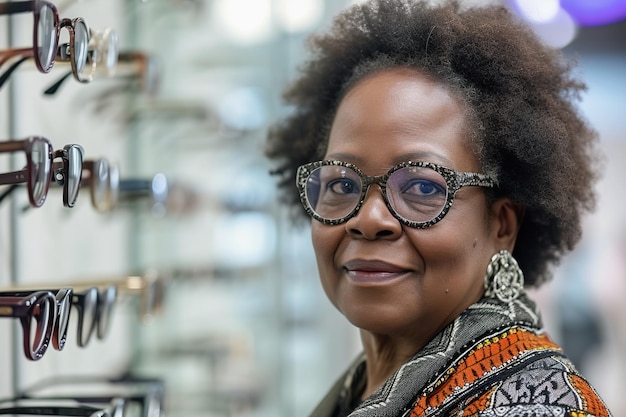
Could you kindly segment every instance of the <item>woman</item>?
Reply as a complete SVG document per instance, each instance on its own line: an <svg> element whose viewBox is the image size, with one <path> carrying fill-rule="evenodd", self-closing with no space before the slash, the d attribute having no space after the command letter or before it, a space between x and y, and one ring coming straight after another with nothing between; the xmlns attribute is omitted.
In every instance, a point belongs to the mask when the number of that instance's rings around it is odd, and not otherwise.
<svg viewBox="0 0 626 417"><path fill-rule="evenodd" d="M570 76L570 69L557 52L546 47L502 7L464 8L455 1L433 7L427 1L374 0L348 9L338 16L329 32L313 37L313 57L285 96L295 110L270 133L268 155L279 161L280 182L293 206L301 204L312 219L312 239L322 285L330 301L360 332L364 350L314 411L313 416L602 416L611 415L589 383L576 371L563 352L542 330L540 316L523 288L543 284L550 276L549 266L575 245L581 234L581 216L594 205L596 133L580 118L572 101L585 86Z"/></svg>

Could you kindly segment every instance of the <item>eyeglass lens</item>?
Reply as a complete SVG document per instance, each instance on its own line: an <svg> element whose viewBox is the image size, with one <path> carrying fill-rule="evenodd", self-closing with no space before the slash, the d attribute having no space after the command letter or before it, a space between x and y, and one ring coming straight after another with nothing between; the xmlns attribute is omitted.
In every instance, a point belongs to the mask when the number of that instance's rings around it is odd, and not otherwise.
<svg viewBox="0 0 626 417"><path fill-rule="evenodd" d="M36 358L42 356L46 349L49 342L48 337L49 331L48 326L52 323L50 319L51 309L51 304L52 297L40 297L32 307L32 319L36 322L35 326L30 325L30 342L29 347L32 357Z"/></svg>
<svg viewBox="0 0 626 417"><path fill-rule="evenodd" d="M75 23L74 30L74 43L73 58L76 65L76 70L79 74L83 72L87 61L88 51L89 36L89 32L87 27L84 21L80 20Z"/></svg>
<svg viewBox="0 0 626 417"><path fill-rule="evenodd" d="M32 195L35 202L41 202L45 199L50 179L51 166L50 153L50 145L45 141L41 140L33 141L31 151L29 156L33 172L31 174L31 182Z"/></svg>
<svg viewBox="0 0 626 417"><path fill-rule="evenodd" d="M82 347L86 346L95 327L96 319L98 296L98 292L96 288L92 288L82 295L82 309L80 306L79 309L78 345Z"/></svg>
<svg viewBox="0 0 626 417"><path fill-rule="evenodd" d="M109 202L109 165L107 161L103 159L94 161L90 181L90 189L93 206L99 210L106 210L108 206Z"/></svg>
<svg viewBox="0 0 626 417"><path fill-rule="evenodd" d="M447 198L447 185L443 176L432 168L408 166L394 171L388 178L386 190L386 195L391 206L400 217L413 222L427 222L438 216L444 208ZM315 169L310 174L306 184L306 198L313 210L319 217L330 220L337 220L348 216L359 204L363 186L361 178L357 172L350 168L343 166L323 166Z"/></svg>
<svg viewBox="0 0 626 417"><path fill-rule="evenodd" d="M110 327L112 313L117 297L117 286L108 286L100 295L98 310L97 334L99 339L104 339Z"/></svg>
<svg viewBox="0 0 626 417"><path fill-rule="evenodd" d="M67 160L66 167L67 171L65 180L67 189L67 205L72 208L78 196L82 174L82 170L83 152L81 147L76 145L71 145L66 147L67 153Z"/></svg>
<svg viewBox="0 0 626 417"><path fill-rule="evenodd" d="M67 296L60 301L58 308L59 308L57 322L57 328L56 339L57 349L63 349L65 344L71 308L71 297L70 299L71 294L67 294L70 296Z"/></svg>
<svg viewBox="0 0 626 417"><path fill-rule="evenodd" d="M54 12L49 5L43 3L40 8L37 32L37 52L39 61L41 64L42 68L47 69L51 67L56 53L55 47L56 39L56 35L55 16Z"/></svg>
<svg viewBox="0 0 626 417"><path fill-rule="evenodd" d="M118 50L118 42L119 44L118 36L116 32L109 32L109 34L106 38L105 41L103 54L105 59L105 63L106 71L111 74L114 72L117 66L119 53Z"/></svg>

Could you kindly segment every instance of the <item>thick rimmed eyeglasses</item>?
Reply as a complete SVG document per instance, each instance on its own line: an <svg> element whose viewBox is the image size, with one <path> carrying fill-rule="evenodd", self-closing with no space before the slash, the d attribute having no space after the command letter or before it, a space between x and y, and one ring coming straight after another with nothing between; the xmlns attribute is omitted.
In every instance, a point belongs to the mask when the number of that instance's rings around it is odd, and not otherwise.
<svg viewBox="0 0 626 417"><path fill-rule="evenodd" d="M34 58L37 68L44 73L49 73L57 58L60 61L70 61L74 77L81 82L88 82L92 80L96 62L92 60L91 65L87 66L90 35L90 30L84 19L80 18L71 19L65 18L60 20L56 7L50 2L43 0L36 0L32 1L25 1L0 3L0 14L14 14L32 11L34 16L33 48L15 48L0 51L0 67L12 57L20 57L0 77L0 87L4 84L15 70L25 61L30 58ZM60 28L67 28L70 35L69 43L59 46ZM84 70L88 67L89 71Z"/></svg>
<svg viewBox="0 0 626 417"><path fill-rule="evenodd" d="M41 207L45 202L51 179L63 185L63 202L66 207L73 207L77 198L82 174L83 149L80 145L72 144L65 145L63 149L53 151L52 145L48 139L40 137L30 137L25 139L0 142L0 153L15 152L23 151L26 156L26 167L21 170L7 173L0 173L0 184L12 184L13 186L0 195L0 202L15 189L15 185L26 182L30 202L33 207ZM53 159L61 158L62 162L53 164Z"/></svg>
<svg viewBox="0 0 626 417"><path fill-rule="evenodd" d="M16 152L23 151L26 156L26 167L19 171L0 174L0 184L16 184L26 182L27 186L29 199L32 206L37 207L42 206L46 199L51 177L51 168L53 157L53 147L49 140L41 137L30 137L22 140L6 141L0 142L0 152Z"/></svg>
<svg viewBox="0 0 626 417"><path fill-rule="evenodd" d="M57 52L59 34L60 30L58 10L53 3L43 0L35 0L31 1L26 1L8 2L0 3L0 15L14 14L32 12L34 19L33 42L32 48L17 48L0 51L0 66L14 56L20 56L24 58L33 57L37 67L42 73L48 73L51 69L54 63Z"/></svg>
<svg viewBox="0 0 626 417"><path fill-rule="evenodd" d="M34 313L38 313L34 317L37 322L37 327L33 330L31 324L26 320L22 319L22 325L24 333L24 351L25 355L28 359L35 360L39 359L45 352L47 348L47 343L41 343L46 340L51 340L53 348L59 351L63 350L66 342L73 288L66 287L61 289L49 290L15 291L4 291L0 292L0 306L9 302L11 303L18 299L26 300L30 300L34 297L41 307L29 310ZM56 308L52 308L43 304L51 302L47 293L55 294ZM52 322L49 320L39 320L45 316L45 310L53 311ZM43 338L40 337L30 338L34 330L34 335L49 335ZM4 312L9 313L10 309L5 305ZM5 315L0 312L0 316ZM41 326L50 326L49 328Z"/></svg>
<svg viewBox="0 0 626 417"><path fill-rule="evenodd" d="M0 296L0 317L19 318L23 332L23 350L26 357L31 360L39 360L45 353L52 337L52 333L55 323L57 312L57 300L51 292L47 291L37 291L24 296L10 295L4 295ZM37 324L33 327L33 319Z"/></svg>
<svg viewBox="0 0 626 417"><path fill-rule="evenodd" d="M384 200L390 212L404 225L415 228L425 228L430 227L441 221L451 208L456 192L464 186L497 187L496 181L487 175L469 172L461 172L428 162L405 162L392 167L386 174L378 176L367 176L356 166L347 162L332 160L325 160L302 165L297 169L296 181L301 201L306 211L310 216L324 224L333 225L344 223L357 214L363 203L370 185L375 183L379 185Z"/></svg>

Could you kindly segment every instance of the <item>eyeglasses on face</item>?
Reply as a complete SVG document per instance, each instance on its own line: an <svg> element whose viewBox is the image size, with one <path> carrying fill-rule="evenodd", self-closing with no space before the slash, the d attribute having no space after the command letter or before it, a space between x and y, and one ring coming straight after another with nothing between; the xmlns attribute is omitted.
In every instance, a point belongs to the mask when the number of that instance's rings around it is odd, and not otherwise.
<svg viewBox="0 0 626 417"><path fill-rule="evenodd" d="M461 172L428 162L405 162L392 167L386 174L378 176L367 176L355 165L345 162L333 160L323 160L302 165L297 170L296 181L301 201L307 213L315 219L325 224L334 225L344 223L357 214L363 203L370 185L379 184L385 204L394 217L407 226L415 228L429 228L442 220L451 208L457 191L464 186L496 187L497 182L489 176L477 173Z"/></svg>
<svg viewBox="0 0 626 417"><path fill-rule="evenodd" d="M48 291L37 291L24 296L6 295L0 295L0 317L19 318L23 332L23 352L27 359L35 361L41 359L48 348L51 338L57 315L57 301L54 295ZM33 319L36 323L33 327Z"/></svg>
<svg viewBox="0 0 626 417"><path fill-rule="evenodd" d="M33 42L32 48L17 48L0 51L0 66L13 57L18 56L24 58L33 57L37 67L42 73L48 73L51 69L54 63L57 52L59 34L60 28L58 11L54 4L45 0L35 0L33 1L26 1L6 2L0 3L0 15L16 14L21 13L32 12L34 19Z"/></svg>
<svg viewBox="0 0 626 417"><path fill-rule="evenodd" d="M112 319L112 312L117 299L117 287L113 284L100 289L97 287L91 287L82 291L78 291L75 289L72 300L72 304L78 311L78 335L77 343L79 347L85 347L89 342L94 332L96 332L99 339L104 339L109 330Z"/></svg>
<svg viewBox="0 0 626 417"><path fill-rule="evenodd" d="M48 292L55 294L56 304L56 316L54 316L54 322L51 337L52 346L59 351L63 350L67 339L67 334L71 307L72 293L72 288L66 287L61 289L47 290L17 291L0 291L0 298L5 297L17 297L22 298L27 297L39 292Z"/></svg>

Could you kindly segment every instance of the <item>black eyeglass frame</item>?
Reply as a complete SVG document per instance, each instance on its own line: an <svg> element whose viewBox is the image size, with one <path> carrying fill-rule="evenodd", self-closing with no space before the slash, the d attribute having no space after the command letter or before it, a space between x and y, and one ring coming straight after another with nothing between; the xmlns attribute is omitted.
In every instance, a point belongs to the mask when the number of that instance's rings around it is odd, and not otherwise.
<svg viewBox="0 0 626 417"><path fill-rule="evenodd" d="M117 300L117 287L114 285L110 285L101 289L97 287L91 287L81 291L75 290L72 299L72 305L78 310L77 343L79 347L86 347L95 331L99 340L103 340L110 328L113 308ZM94 314L93 318L86 317L87 308L86 306L88 302L93 302ZM86 322L86 320L91 320L91 322Z"/></svg>
<svg viewBox="0 0 626 417"><path fill-rule="evenodd" d="M53 170L54 180L58 183L63 185L63 202L64 206L70 208L74 207L79 193L82 177L84 154L84 149L79 144L67 144L61 149L53 151L53 159L62 158L62 165L58 164L53 164Z"/></svg>
<svg viewBox="0 0 626 417"><path fill-rule="evenodd" d="M404 162L394 166L384 174L379 176L369 176L363 173L356 165L346 162L335 160L323 160L304 164L298 167L296 175L296 184L298 188L301 202L308 215L324 224L331 225L338 225L346 222L358 213L364 202L370 185L375 183L379 185L383 199L390 213L399 221L406 226L419 229L431 227L443 219L450 209L452 205L457 191L465 186L497 187L497 181L488 175L478 173L457 171L434 163L419 161L412 161ZM431 220L424 222L411 221L401 216L392 206L387 195L387 182L392 173L407 167L418 167L431 169L442 175L446 183L447 189L446 200L440 213ZM306 196L306 189L308 180L314 171L322 166L339 166L353 170L361 180L361 192L357 205L346 215L337 219L326 219L317 214Z"/></svg>

